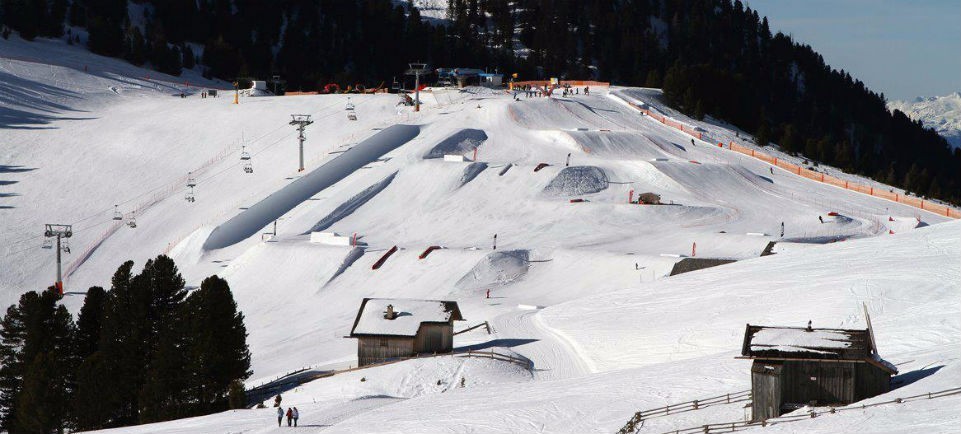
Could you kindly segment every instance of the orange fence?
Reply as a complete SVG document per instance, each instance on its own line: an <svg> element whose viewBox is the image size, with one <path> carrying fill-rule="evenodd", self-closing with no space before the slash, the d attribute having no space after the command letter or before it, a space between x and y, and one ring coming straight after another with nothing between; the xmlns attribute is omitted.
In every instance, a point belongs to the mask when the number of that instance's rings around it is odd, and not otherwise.
<svg viewBox="0 0 961 434"><path fill-rule="evenodd" d="M961 218L961 212L952 208L919 198L872 187L840 179L823 173L810 170L750 148L729 142L728 149L743 154L748 155L796 174L805 178L865 194L900 203L934 213L952 218Z"/></svg>
<svg viewBox="0 0 961 434"><path fill-rule="evenodd" d="M665 116L658 114L629 101L625 101L631 106L646 115L662 123L663 124L679 130L691 136L700 140L703 138L703 133L690 126L673 120Z"/></svg>

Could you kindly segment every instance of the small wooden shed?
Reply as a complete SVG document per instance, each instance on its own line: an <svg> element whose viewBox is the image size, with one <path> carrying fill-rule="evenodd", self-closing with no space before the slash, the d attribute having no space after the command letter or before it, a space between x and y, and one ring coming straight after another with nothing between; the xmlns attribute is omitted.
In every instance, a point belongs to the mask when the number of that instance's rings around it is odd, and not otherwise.
<svg viewBox="0 0 961 434"><path fill-rule="evenodd" d="M846 405L890 391L890 377L898 372L895 367L878 356L870 329L858 330L811 328L810 323L808 327L775 327L747 325L743 342L741 358L754 360L751 370L752 388L752 421L759 421L779 416L807 405L818 406Z"/></svg>
<svg viewBox="0 0 961 434"><path fill-rule="evenodd" d="M453 351L453 321L464 320L455 301L375 298L364 298L361 304L349 337L358 339L358 358L359 366L363 366L421 354L444 353Z"/></svg>

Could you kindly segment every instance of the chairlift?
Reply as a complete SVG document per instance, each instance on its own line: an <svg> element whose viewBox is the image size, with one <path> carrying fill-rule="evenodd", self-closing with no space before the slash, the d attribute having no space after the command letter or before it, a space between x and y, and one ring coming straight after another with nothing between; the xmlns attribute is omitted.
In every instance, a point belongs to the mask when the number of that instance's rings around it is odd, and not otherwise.
<svg viewBox="0 0 961 434"><path fill-rule="evenodd" d="M244 172L248 174L252 174L253 172L253 170L251 162L248 161L244 163L244 167L243 168Z"/></svg>
<svg viewBox="0 0 961 434"><path fill-rule="evenodd" d="M53 245L52 239L48 238L44 238L43 242L41 247L44 249L52 249Z"/></svg>
<svg viewBox="0 0 961 434"><path fill-rule="evenodd" d="M123 220L123 217L119 210L118 205L115 205L115 211L112 219L118 221Z"/></svg>
<svg viewBox="0 0 961 434"><path fill-rule="evenodd" d="M68 254L71 253L70 245L68 240L64 238L61 242L61 247L62 251Z"/></svg>
<svg viewBox="0 0 961 434"><path fill-rule="evenodd" d="M137 227L135 216L135 212L131 212L129 216L128 220L126 223L128 227L132 229Z"/></svg>
<svg viewBox="0 0 961 434"><path fill-rule="evenodd" d="M187 192L185 196L185 200L192 203L195 202L195 197L193 189L193 186L189 186L189 190Z"/></svg>
<svg viewBox="0 0 961 434"><path fill-rule="evenodd" d="M346 110L349 111L353 111L355 108L354 104L351 101L349 96L347 99Z"/></svg>
<svg viewBox="0 0 961 434"><path fill-rule="evenodd" d="M191 188L191 189L197 185L196 180L192 175L192 172L188 172L187 187Z"/></svg>
<svg viewBox="0 0 961 434"><path fill-rule="evenodd" d="M347 114L347 116L348 120L352 121L356 121L358 119L356 113L353 111L349 111Z"/></svg>
<svg viewBox="0 0 961 434"><path fill-rule="evenodd" d="M250 154L245 150L245 146L242 146L242 151L240 157L241 160L244 161L250 160L251 158Z"/></svg>

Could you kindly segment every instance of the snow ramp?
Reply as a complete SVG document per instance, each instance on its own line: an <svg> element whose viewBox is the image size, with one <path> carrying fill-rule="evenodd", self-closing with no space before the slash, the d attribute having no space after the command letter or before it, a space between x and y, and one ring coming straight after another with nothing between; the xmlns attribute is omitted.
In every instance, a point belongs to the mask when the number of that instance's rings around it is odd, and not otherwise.
<svg viewBox="0 0 961 434"><path fill-rule="evenodd" d="M578 146L586 152L594 156L606 158L652 160L671 158L685 158L687 151L685 147L665 140L659 137L629 132L572 131L568 133Z"/></svg>
<svg viewBox="0 0 961 434"><path fill-rule="evenodd" d="M385 129L358 144L329 162L272 194L219 226L214 230L204 244L203 249L208 250L220 249L237 243L257 233L264 227L319 192L338 182L358 169L410 141L420 133L420 126L397 124Z"/></svg>

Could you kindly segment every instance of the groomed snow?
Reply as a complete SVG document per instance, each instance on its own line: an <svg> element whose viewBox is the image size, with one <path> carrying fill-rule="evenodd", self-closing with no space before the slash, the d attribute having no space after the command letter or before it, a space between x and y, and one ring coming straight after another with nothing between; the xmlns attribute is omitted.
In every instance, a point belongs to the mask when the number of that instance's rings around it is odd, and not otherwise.
<svg viewBox="0 0 961 434"><path fill-rule="evenodd" d="M513 101L508 94L482 89L424 91L422 112L399 106L395 95L352 95L358 121L346 121L346 95L246 97L236 106L227 98L179 98L179 87L135 78L149 73L51 41L30 43L0 40L0 57L11 53L126 69L123 76L7 58L0 58L0 84L23 98L9 98L0 143L0 297L7 306L26 290L48 287L54 276L53 252L41 248L43 223L73 223L72 253L65 255L67 306L76 312L86 287L107 284L113 271L127 258L139 265L162 252L173 256L191 288L214 272L227 280L246 318L254 373L247 386L256 386L298 368L335 369L356 366L356 341L347 338L363 298L455 300L467 321L455 325L455 332L486 321L489 325L455 336L456 349L518 355L534 364L531 370L507 361L446 356L410 361L322 378L285 393L284 405L297 405L306 432L613 432L638 410L749 389L749 361L738 360L745 324L865 328L861 305L867 303L881 354L899 368L895 390L870 402L961 386L961 223L912 208L807 180L689 136L640 115L621 99L631 97L706 132L712 141L745 140L720 123L689 120L661 105L658 90L594 88L591 96ZM327 187L303 196L228 248L202 249L214 229L298 180L296 131L288 123L292 113L312 114L305 147L307 173L321 169L352 147L396 124L417 125L417 137L339 176ZM757 431L829 433L848 426L867 432L952 432L961 422L961 399L951 397L834 414ZM280 432L269 407L124 429L118 432ZM647 421L642 432L659 432L744 419L743 402ZM569 153L572 166L597 168L606 176L607 188L581 192L584 203L543 192L562 173ZM422 158L446 138L468 127L488 136L477 149L477 166ZM685 256L733 258L736 263L667 278L673 264ZM357 236L358 247L310 243L310 233L321 221L325 231ZM663 206L628 204L630 191L661 194ZM126 214L136 210L136 230L111 220L115 203ZM196 202L184 201L187 171L197 177ZM242 143L253 156L254 173L243 173L239 154ZM392 245L399 248L377 271L371 267ZM773 256L757 258L770 242L778 242ZM427 246L443 246L420 259Z"/></svg>

